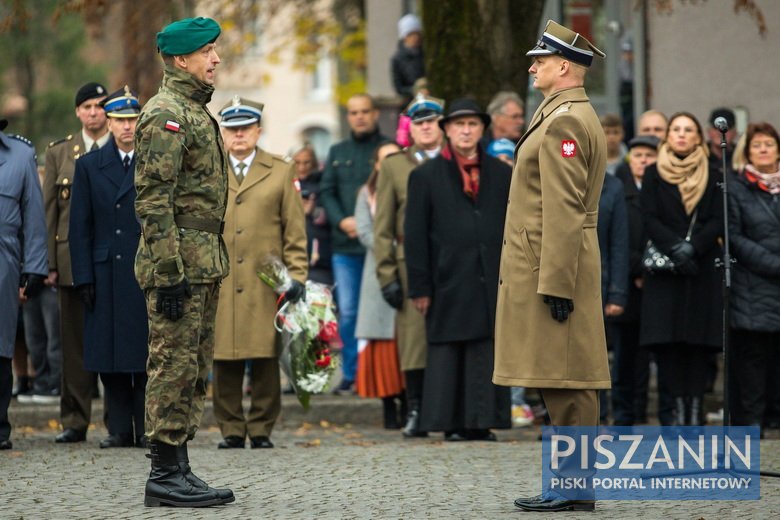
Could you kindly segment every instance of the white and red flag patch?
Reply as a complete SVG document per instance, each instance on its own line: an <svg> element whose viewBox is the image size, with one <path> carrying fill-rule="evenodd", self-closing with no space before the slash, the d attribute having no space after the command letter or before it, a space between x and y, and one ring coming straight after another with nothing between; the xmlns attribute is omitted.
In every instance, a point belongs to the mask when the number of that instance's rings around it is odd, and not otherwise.
<svg viewBox="0 0 780 520"><path fill-rule="evenodd" d="M572 140L562 140L561 145L561 156L567 158L576 157L576 141Z"/></svg>
<svg viewBox="0 0 780 520"><path fill-rule="evenodd" d="M165 129L173 132L179 132L180 128L180 124L176 122L171 120L167 120L165 124Z"/></svg>
<svg viewBox="0 0 780 520"><path fill-rule="evenodd" d="M298 178L295 178L293 181L293 185L296 191L296 192L300 193L301 191L301 184Z"/></svg>

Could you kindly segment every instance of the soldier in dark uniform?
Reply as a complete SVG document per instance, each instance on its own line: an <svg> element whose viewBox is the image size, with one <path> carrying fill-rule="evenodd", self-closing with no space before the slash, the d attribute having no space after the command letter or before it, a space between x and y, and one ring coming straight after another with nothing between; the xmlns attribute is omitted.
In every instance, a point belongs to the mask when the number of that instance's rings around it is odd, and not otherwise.
<svg viewBox="0 0 780 520"><path fill-rule="evenodd" d="M426 353L425 319L414 307L407 297L409 293L405 261L403 228L406 208L408 178L412 170L424 162L439 155L443 140L443 133L438 124L444 109L443 100L419 94L409 105L405 111L411 120L410 130L414 145L388 157L381 163L376 196L376 215L374 225L374 253L377 264L376 272L385 300L398 311L396 322L399 357L406 385L406 394L409 410L407 420L402 432L405 437L428 436L419 429Z"/></svg>
<svg viewBox="0 0 780 520"><path fill-rule="evenodd" d="M100 448L144 446L144 399L146 380L147 338L148 334L145 301L133 272L133 261L138 245L140 229L134 210L135 191L133 183L134 157L133 142L140 106L135 95L125 86L107 97L103 104L109 121L109 129L113 137L106 146L77 160L73 186L73 204L70 214L70 246L74 285L81 295L85 308L84 368L90 372L99 373L105 389L109 436L100 442Z"/></svg>
<svg viewBox="0 0 780 520"><path fill-rule="evenodd" d="M135 262L136 277L145 294L149 323L149 354L147 366L146 430L151 450L151 470L145 491L145 505L197 507L228 503L235 500L232 490L211 488L191 472L186 443L194 437L200 423L205 402L207 378L212 366L215 323L220 282L229 272L228 256L222 233L228 193L228 161L217 123L206 107L214 90L215 68L220 62L214 43L222 30L215 20L200 17L180 20L165 27L156 37L165 67L162 88L143 108L136 128L135 143L136 158L135 181L137 193L135 208L141 224L142 234Z"/></svg>
<svg viewBox="0 0 780 520"><path fill-rule="evenodd" d="M19 310L20 286L22 298L33 298L42 290L47 271L46 246L46 232L40 187L35 160L35 153L30 142L18 136L7 135L1 131L7 126L7 120L0 120L0 162L2 166L0 178L0 256L0 336L0 450L13 449L10 438L11 428L7 413L12 391L12 360L17 329L17 314Z"/></svg>
<svg viewBox="0 0 780 520"><path fill-rule="evenodd" d="M76 115L82 123L81 132L49 144L46 154L43 192L48 232L48 246L49 280L59 286L60 330L63 363L60 413L63 430L55 439L57 443L84 442L91 417L91 400L95 391L95 376L83 368L83 326L84 318L83 305L79 293L73 286L69 245L69 218L75 161L84 154L98 149L109 141L110 135L104 110L100 104L107 94L106 88L95 82L84 84L77 92L75 97Z"/></svg>

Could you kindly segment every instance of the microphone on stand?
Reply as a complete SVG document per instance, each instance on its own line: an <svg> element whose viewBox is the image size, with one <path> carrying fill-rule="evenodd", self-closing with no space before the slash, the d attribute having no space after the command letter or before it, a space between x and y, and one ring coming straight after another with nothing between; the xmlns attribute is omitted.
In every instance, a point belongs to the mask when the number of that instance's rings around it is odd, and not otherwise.
<svg viewBox="0 0 780 520"><path fill-rule="evenodd" d="M717 117L713 122L713 126L723 134L725 134L729 129L727 121L724 117Z"/></svg>

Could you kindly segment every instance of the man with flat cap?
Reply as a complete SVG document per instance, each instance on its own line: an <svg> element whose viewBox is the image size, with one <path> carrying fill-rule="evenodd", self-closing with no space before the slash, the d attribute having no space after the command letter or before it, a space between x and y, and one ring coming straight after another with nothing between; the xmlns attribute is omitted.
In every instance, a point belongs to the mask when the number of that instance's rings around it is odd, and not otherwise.
<svg viewBox="0 0 780 520"><path fill-rule="evenodd" d="M494 385L491 381L494 355L493 333L502 233L512 169L501 161L487 154L478 144L491 120L472 99L458 99L452 103L446 116L437 121L447 137L447 145L438 156L415 168L409 177L403 241L408 277L408 295L414 307L425 317L427 344L420 431L442 431L446 441L496 441L492 428L511 428L509 389Z"/></svg>
<svg viewBox="0 0 780 520"><path fill-rule="evenodd" d="M111 136L107 129L106 115L100 103L105 99L107 91L100 83L91 82L80 87L75 96L75 114L83 125L80 132L49 144L46 152L43 192L48 234L49 283L58 285L62 358L62 376L60 414L63 431L55 437L57 443L84 442L91 417L91 402L95 389L96 379L94 375L83 368L83 334L84 312L79 292L73 286L69 241L69 221L73 180L76 160L88 152L97 150L106 144Z"/></svg>
<svg viewBox="0 0 780 520"><path fill-rule="evenodd" d="M135 275L145 295L149 324L146 405L146 431L151 451L151 470L145 492L145 505L196 507L227 503L236 500L229 489L213 489L191 472L186 445L199 428L205 402L207 378L212 366L215 322L220 282L229 272L228 255L222 235L228 192L228 160L217 123L206 107L214 90L215 70L220 61L214 43L222 31L216 21L206 18L190 18L173 22L157 34L157 44L164 63L164 74L161 88L142 110L135 133L136 168L135 173L136 198L135 209L141 224L142 235L135 261Z"/></svg>
<svg viewBox="0 0 780 520"><path fill-rule="evenodd" d="M134 133L140 110L138 98L126 86L106 97L102 104L109 121L108 125L112 138L105 147L77 159L74 178L70 219L70 247L74 285L81 296L85 311L84 369L100 375L105 391L109 436L100 442L100 448L144 446L144 404L148 332L145 300L133 273L133 263L141 230L135 215L134 162Z"/></svg>
<svg viewBox="0 0 780 520"><path fill-rule="evenodd" d="M500 385L539 388L554 426L597 426L599 419L598 390L610 387L600 282L601 268L597 232L598 203L605 174L606 156L605 135L583 87L586 73L595 55L604 57L603 53L582 36L550 20L536 47L526 54L534 59L529 71L534 77L534 85L545 97L518 144L504 231L504 245L502 250L496 323L496 355L493 381ZM595 502L548 495L514 501L523 510L594 510Z"/></svg>
<svg viewBox="0 0 780 520"><path fill-rule="evenodd" d="M396 321L398 348L401 368L404 373L408 411L407 421L401 432L406 437L428 436L420 428L420 419L426 352L425 324L423 316L415 309L407 297L409 293L404 250L404 220L406 208L408 179L412 170L419 165L439 155L443 144L443 132L437 123L442 116L444 108L444 100L419 94L406 107L405 114L411 118L410 131L414 144L400 152L387 157L381 164L376 193L376 211L374 223L374 252L377 264L376 272L384 298L390 305L398 310Z"/></svg>
<svg viewBox="0 0 780 520"><path fill-rule="evenodd" d="M269 255L278 258L287 268L293 284L284 294L283 300L294 303L304 296L304 286L308 273L306 222L294 163L257 147L262 131L263 104L236 96L220 112L222 133L230 163L228 204L225 219L225 240L231 260L230 273L221 286L217 316L213 395L214 413L223 437L217 448L244 448L248 436L251 448L273 448L270 435L281 410L281 389L279 373L279 338L274 326L278 297L272 289L256 277ZM242 405L245 365L248 360L251 366L249 381L251 389L250 407L245 416Z"/></svg>

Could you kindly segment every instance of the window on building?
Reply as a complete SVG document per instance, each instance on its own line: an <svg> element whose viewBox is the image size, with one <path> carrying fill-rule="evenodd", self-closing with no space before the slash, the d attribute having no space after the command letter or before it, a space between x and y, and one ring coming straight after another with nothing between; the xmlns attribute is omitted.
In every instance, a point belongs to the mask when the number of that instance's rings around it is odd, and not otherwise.
<svg viewBox="0 0 780 520"><path fill-rule="evenodd" d="M321 165L326 160L327 154L332 143L332 136L330 132L324 128L320 127L308 127L302 132L304 141L310 144L310 145L314 150Z"/></svg>

